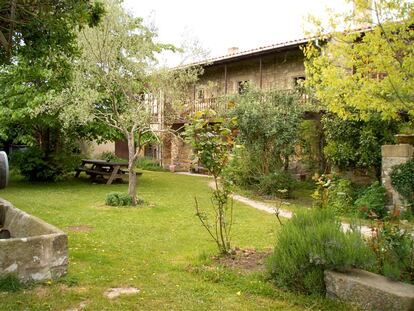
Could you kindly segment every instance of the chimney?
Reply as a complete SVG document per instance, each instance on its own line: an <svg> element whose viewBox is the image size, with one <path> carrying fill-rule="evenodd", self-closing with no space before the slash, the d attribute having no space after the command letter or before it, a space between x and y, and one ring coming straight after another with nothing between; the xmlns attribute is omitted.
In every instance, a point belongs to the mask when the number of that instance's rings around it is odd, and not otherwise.
<svg viewBox="0 0 414 311"><path fill-rule="evenodd" d="M235 54L239 52L239 48L237 47L230 47L229 49L228 47L228 52L229 56L231 54Z"/></svg>

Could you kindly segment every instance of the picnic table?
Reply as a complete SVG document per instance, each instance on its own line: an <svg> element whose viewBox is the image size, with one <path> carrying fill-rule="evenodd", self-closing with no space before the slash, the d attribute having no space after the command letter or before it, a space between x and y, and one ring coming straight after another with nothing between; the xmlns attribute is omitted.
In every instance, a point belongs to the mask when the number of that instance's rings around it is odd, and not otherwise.
<svg viewBox="0 0 414 311"><path fill-rule="evenodd" d="M82 159L82 163L76 170L75 177L79 177L80 173L83 172L90 176L91 179L94 180L99 177L104 179L108 178L106 184L111 184L114 180L118 179L122 180L126 177L128 177L128 163L120 162L111 162L104 160L86 159ZM138 176L143 174L141 173L137 173Z"/></svg>

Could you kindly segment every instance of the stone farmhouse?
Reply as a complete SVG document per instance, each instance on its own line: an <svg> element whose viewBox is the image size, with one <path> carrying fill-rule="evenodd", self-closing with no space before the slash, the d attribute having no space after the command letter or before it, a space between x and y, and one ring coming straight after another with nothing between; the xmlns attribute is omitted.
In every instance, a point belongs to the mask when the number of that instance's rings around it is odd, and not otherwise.
<svg viewBox="0 0 414 311"><path fill-rule="evenodd" d="M250 83L261 89L273 89L288 90L293 89L298 82L305 79L304 56L300 48L307 43L309 39L301 39L241 52L236 48L230 48L227 55L220 57L209 59L201 63L204 70L197 83L192 86L190 94L190 107L188 114L208 108L219 110L217 97L224 95L242 93L245 83ZM145 155L158 159L164 167L174 171L187 171L191 169L191 149L181 138L174 136L168 136L163 141L162 145L148 147L145 151ZM172 124L172 128L179 131L184 127L185 118L176 121Z"/></svg>

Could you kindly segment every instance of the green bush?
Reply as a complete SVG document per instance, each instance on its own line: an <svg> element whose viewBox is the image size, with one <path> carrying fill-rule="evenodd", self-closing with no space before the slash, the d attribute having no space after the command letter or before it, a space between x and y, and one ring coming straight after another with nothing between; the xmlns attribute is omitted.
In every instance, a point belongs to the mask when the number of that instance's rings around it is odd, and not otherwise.
<svg viewBox="0 0 414 311"><path fill-rule="evenodd" d="M329 194L327 203L327 207L333 211L338 215L349 215L354 213L353 200L353 190L351 181L344 179L337 179L332 185L329 189Z"/></svg>
<svg viewBox="0 0 414 311"><path fill-rule="evenodd" d="M258 184L254 187L256 187L258 193L264 195L275 195L279 197L285 198L290 197L291 193L295 186L296 182L291 173L283 171L271 173L268 175L262 176L258 178Z"/></svg>
<svg viewBox="0 0 414 311"><path fill-rule="evenodd" d="M395 280L414 284L414 241L410 232L402 228L398 223L394 223L387 221L378 221L378 234L374 236L370 242L373 250L376 254L377 260L376 272L377 272Z"/></svg>
<svg viewBox="0 0 414 311"><path fill-rule="evenodd" d="M234 184L243 188L249 188L253 185L257 185L258 181L256 177L254 177L258 175L252 169L251 162L249 158L250 157L246 149L242 147L234 149L231 155L229 163L224 167L223 171L223 175L226 181L230 183L230 184Z"/></svg>
<svg viewBox="0 0 414 311"><path fill-rule="evenodd" d="M105 202L107 206L131 206L132 204L132 198L126 193L114 192L112 192L107 195ZM138 198L137 203L138 204L142 204L143 200Z"/></svg>
<svg viewBox="0 0 414 311"><path fill-rule="evenodd" d="M122 159L115 155L116 154L110 151L104 151L104 153L103 151L99 157L100 159L105 160L109 162L126 162L126 160L124 159Z"/></svg>
<svg viewBox="0 0 414 311"><path fill-rule="evenodd" d="M375 182L365 190L361 194L354 203L355 208L359 211L360 215L365 218L376 218L383 219L388 214L387 201L387 197L385 188L378 182Z"/></svg>
<svg viewBox="0 0 414 311"><path fill-rule="evenodd" d="M166 171L157 161L151 158L147 157L140 157L137 161L136 167L141 169L151 171Z"/></svg>
<svg viewBox="0 0 414 311"><path fill-rule="evenodd" d="M67 174L74 171L80 165L80 156L62 152L63 153L47 154L37 147L31 147L26 150L18 152L12 154L11 165L17 168L20 173L26 178L31 181L53 181L60 180L67 176Z"/></svg>
<svg viewBox="0 0 414 311"><path fill-rule="evenodd" d="M326 209L315 209L299 212L288 222L280 227L274 251L268 263L268 270L272 279L281 287L310 294L323 294L325 290L324 279L324 270L343 270L354 267L361 268L368 268L373 266L375 259L373 252L363 241L360 232L352 231L345 233L341 230L341 226L332 212Z"/></svg>
<svg viewBox="0 0 414 311"><path fill-rule="evenodd" d="M413 211L414 211L414 159L407 162L393 167L393 168L390 174L391 179L391 183L395 190L410 204Z"/></svg>

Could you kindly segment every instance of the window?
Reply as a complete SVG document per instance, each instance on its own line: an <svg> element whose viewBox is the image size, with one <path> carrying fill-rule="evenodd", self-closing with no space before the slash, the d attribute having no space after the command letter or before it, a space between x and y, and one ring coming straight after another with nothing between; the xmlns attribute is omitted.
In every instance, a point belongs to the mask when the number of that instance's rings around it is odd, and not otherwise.
<svg viewBox="0 0 414 311"><path fill-rule="evenodd" d="M153 144L150 144L144 147L144 156L148 158L155 159L157 158L157 145Z"/></svg>
<svg viewBox="0 0 414 311"><path fill-rule="evenodd" d="M246 92L248 85L249 81L239 81L238 84L238 94L244 94Z"/></svg>

